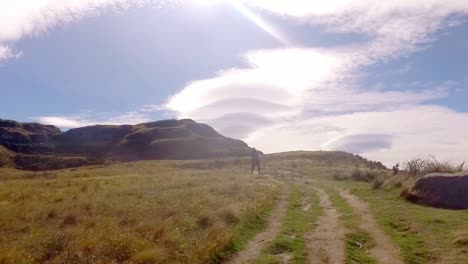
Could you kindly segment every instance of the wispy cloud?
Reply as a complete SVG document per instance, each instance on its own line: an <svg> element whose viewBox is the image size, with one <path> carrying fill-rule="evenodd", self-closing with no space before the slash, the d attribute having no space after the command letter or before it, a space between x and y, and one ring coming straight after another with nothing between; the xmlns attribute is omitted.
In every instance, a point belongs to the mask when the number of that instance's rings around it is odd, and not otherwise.
<svg viewBox="0 0 468 264"><path fill-rule="evenodd" d="M447 151L448 146L442 143L426 144L454 135L452 129L444 129L435 136L427 131L436 124L442 127L454 127L461 121L468 122L466 115L441 107L423 105L448 95L450 91L444 86L435 86L423 89L391 90L391 85L385 84L379 90L361 86L359 80L365 71L366 66L409 55L425 48L435 39L435 33L458 22L458 14L468 13L468 3L464 1L392 1L388 2L362 1L295 1L245 0L248 6L303 23L310 23L320 25L333 32L352 32L367 35L370 39L363 43L325 49L287 47L282 49L251 52L245 56L250 67L223 71L215 78L193 82L168 100L167 107L182 116L203 120L228 135L242 138L268 152L298 149L335 149L339 147L370 155L374 158L380 158L387 163L412 155L437 152L445 157L464 157L459 150L466 146L452 146L457 150ZM423 119L420 115L429 115L435 119ZM468 127L460 127L461 131L468 132ZM398 154L407 149L404 155Z"/></svg>
<svg viewBox="0 0 468 264"><path fill-rule="evenodd" d="M255 12L294 20L298 23L317 25L332 33L356 33L366 36L366 41L331 48L297 47L291 46L289 42L281 49L251 51L244 55L249 67L222 70L214 78L194 81L169 98L163 109L171 112L178 117L189 117L212 125L226 135L242 138L268 152L298 149L339 149L352 150L389 163L419 154L435 153L444 158L468 158L465 153L468 146L461 140L468 132L468 116L440 106L429 105L433 100L445 97L450 93L449 85L425 85L423 90L409 86L405 89L392 90L392 85L384 83L377 89L360 85L360 78L365 72L367 66L406 56L426 48L436 39L436 33L461 22L460 15L468 14L468 2L464 0L397 0L393 1L353 0L306 1L300 0L238 0L248 7L248 13L252 19ZM59 24L68 23L89 15L98 14L105 8L124 9L130 6L143 4L164 5L182 1L79 0L73 1L45 0L0 1L0 60L10 59L22 54L12 48L15 42L23 37L39 34ZM35 120L65 128L97 124L132 124L151 120L151 112L161 107L148 106L126 113L63 115L35 117ZM252 21L268 32L276 32L274 28L256 19ZM403 73L411 68L402 68Z"/></svg>
<svg viewBox="0 0 468 264"><path fill-rule="evenodd" d="M21 58L23 55L23 53L14 51L11 47L6 46L2 46L0 42L0 62L4 60L15 59Z"/></svg>
<svg viewBox="0 0 468 264"><path fill-rule="evenodd" d="M19 53L13 52L12 47L15 41L27 36L34 36L42 33L58 25L63 25L91 15L99 14L104 8L118 10L126 9L131 6L135 6L147 4L157 7L161 7L172 4L175 1L167 0L76 0L72 1L54 0L16 0L14 1L0 1L0 61L15 58Z"/></svg>
<svg viewBox="0 0 468 264"><path fill-rule="evenodd" d="M157 112L162 112L163 114L167 111L163 108L155 105L147 105L131 111L122 113L117 112L103 113L88 111L82 113L70 115L39 116L35 117L31 117L31 119L44 124L53 125L63 129L67 129L81 127L97 125L110 125L135 124L154 121L153 115Z"/></svg>

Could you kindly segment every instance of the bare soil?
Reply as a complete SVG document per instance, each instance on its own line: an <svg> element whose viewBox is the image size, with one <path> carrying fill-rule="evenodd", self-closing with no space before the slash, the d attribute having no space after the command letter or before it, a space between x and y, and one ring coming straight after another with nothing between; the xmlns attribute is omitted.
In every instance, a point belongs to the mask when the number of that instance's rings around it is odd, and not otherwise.
<svg viewBox="0 0 468 264"><path fill-rule="evenodd" d="M262 251L268 243L274 240L281 230L283 219L286 213L287 209L288 199L290 191L289 186L285 185L279 198L279 200L270 217L266 229L253 238L247 245L244 250L241 251L234 255L230 260L225 263L230 264L241 264L248 263L260 255Z"/></svg>

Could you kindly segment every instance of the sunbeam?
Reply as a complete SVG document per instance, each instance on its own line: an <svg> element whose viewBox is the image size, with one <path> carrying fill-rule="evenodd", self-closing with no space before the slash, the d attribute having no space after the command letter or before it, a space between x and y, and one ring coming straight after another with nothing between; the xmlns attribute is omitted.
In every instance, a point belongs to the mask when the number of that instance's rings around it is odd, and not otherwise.
<svg viewBox="0 0 468 264"><path fill-rule="evenodd" d="M238 0L227 0L231 5L243 15L254 23L260 28L278 41L284 45L289 46L291 46L291 42L282 34L276 29L274 28L270 25L264 20L250 9Z"/></svg>
<svg viewBox="0 0 468 264"><path fill-rule="evenodd" d="M286 46L292 46L290 40L267 22L257 14L252 11L249 7L244 4L242 0L193 0L197 3L201 4L205 6L213 6L218 4L227 3L229 4L241 14L248 19L265 32L282 44Z"/></svg>

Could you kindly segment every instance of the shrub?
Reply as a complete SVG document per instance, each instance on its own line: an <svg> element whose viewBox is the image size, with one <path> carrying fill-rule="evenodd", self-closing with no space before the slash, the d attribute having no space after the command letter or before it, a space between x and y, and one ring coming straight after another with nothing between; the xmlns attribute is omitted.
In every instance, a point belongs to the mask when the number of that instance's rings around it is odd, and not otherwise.
<svg viewBox="0 0 468 264"><path fill-rule="evenodd" d="M468 233L467 235L461 236L455 239L454 243L459 246L468 246Z"/></svg>
<svg viewBox="0 0 468 264"><path fill-rule="evenodd" d="M61 226L63 227L68 226L72 226L77 224L78 222L78 214L74 213L69 213L64 219Z"/></svg>
<svg viewBox="0 0 468 264"><path fill-rule="evenodd" d="M343 171L335 171L332 176L334 180L340 181L349 179L350 178L349 175L348 175Z"/></svg>
<svg viewBox="0 0 468 264"><path fill-rule="evenodd" d="M464 167L464 162L458 166L456 166L446 161L442 162L438 161L435 157L431 156L429 158L423 159L419 158L410 160L403 163L403 169L407 172L409 176L413 177L417 177L426 175L432 173L454 173L462 171Z"/></svg>
<svg viewBox="0 0 468 264"><path fill-rule="evenodd" d="M199 227L203 229L205 229L211 226L213 223L212 219L207 215L201 215L196 222Z"/></svg>
<svg viewBox="0 0 468 264"><path fill-rule="evenodd" d="M384 185L385 181L385 177L380 176L375 178L371 181L370 182L371 186L373 190L377 190L381 188Z"/></svg>
<svg viewBox="0 0 468 264"><path fill-rule="evenodd" d="M368 174L366 170L362 170L358 168L355 168L351 174L351 178L356 181L364 182L368 182L369 181Z"/></svg>
<svg viewBox="0 0 468 264"><path fill-rule="evenodd" d="M240 220L238 215L232 210L226 210L222 212L221 217L226 225L232 225L238 223L239 221Z"/></svg>
<svg viewBox="0 0 468 264"><path fill-rule="evenodd" d="M47 214L47 219L52 219L56 217L57 215L56 211L57 210L53 209Z"/></svg>

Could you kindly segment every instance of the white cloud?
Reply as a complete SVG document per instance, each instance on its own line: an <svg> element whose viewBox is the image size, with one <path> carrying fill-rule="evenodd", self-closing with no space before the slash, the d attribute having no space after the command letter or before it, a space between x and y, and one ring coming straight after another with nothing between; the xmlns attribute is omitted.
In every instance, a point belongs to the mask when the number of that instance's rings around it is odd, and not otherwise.
<svg viewBox="0 0 468 264"><path fill-rule="evenodd" d="M41 123L48 125L53 125L62 128L72 128L86 126L92 125L92 123L86 120L85 120L78 118L63 116L41 116L43 117L39 117L33 118L36 120Z"/></svg>
<svg viewBox="0 0 468 264"><path fill-rule="evenodd" d="M356 1L337 0L321 1L244 0L245 5L304 23L312 23L322 25L328 30L336 32L354 32L367 35L370 39L362 44L323 49L286 47L282 49L251 52L245 57L250 67L242 69L232 69L220 72L215 78L193 82L168 100L167 107L183 117L189 117L207 122L227 135L241 138L267 152L272 152L302 149L334 149L339 146L348 146L373 158L380 159L388 164L420 154L437 154L442 158L455 159L468 158L462 150L467 148L466 144L446 144L443 139L454 138L461 140L468 130L461 122L468 123L468 116L440 107L423 105L448 95L450 90L438 87L410 90L388 91L389 84L378 90L359 86L359 79L365 66L407 55L422 49L434 39L434 32L452 26L457 20L457 14L468 14L468 1L415 0L375 1L368 0ZM372 140L377 149L363 143L365 138Z"/></svg>
<svg viewBox="0 0 468 264"><path fill-rule="evenodd" d="M53 125L63 129L68 129L89 126L98 125L112 125L135 124L153 121L151 117L151 113L157 111L151 109L147 107L143 107L143 108L133 111L125 113L87 113L65 116L45 116L33 117L32 119L38 122L49 125Z"/></svg>
<svg viewBox="0 0 468 264"><path fill-rule="evenodd" d="M4 60L13 59L17 59L24 55L23 54L22 52L15 52L14 50L7 46L2 46L0 42L0 62Z"/></svg>
<svg viewBox="0 0 468 264"><path fill-rule="evenodd" d="M464 0L410 0L377 1L371 0L331 0L327 1L313 0L294 0L290 1L272 0L243 0L247 5L267 11L272 14L295 19L302 22L322 25L330 31L343 32L355 32L368 35L372 40L360 49L366 49L365 55L359 59L373 61L398 57L415 51L421 48L420 44L430 42L433 38L433 32L457 24L459 16L468 14L468 1Z"/></svg>
<svg viewBox="0 0 468 264"><path fill-rule="evenodd" d="M361 144L352 145L354 151L374 159L382 161L388 165L420 156L434 155L442 160L450 160L456 162L468 160L467 149L468 143L465 139L468 132L468 114L456 112L443 107L435 106L415 106L409 108L391 111L373 112L363 112L330 116L311 117L306 120L302 120L298 122L291 122L279 123L275 126L256 131L247 139L248 143L268 152L287 151L292 149L317 150L332 150L336 149L351 150L345 144L349 138L361 135ZM368 142L375 142L375 137L369 135L381 135L386 136L385 141L379 140L385 147L373 149L368 147Z"/></svg>
<svg viewBox="0 0 468 264"><path fill-rule="evenodd" d="M125 9L131 6L136 6L149 3L153 6L160 7L168 5L174 1L168 0L72 0L0 0L0 61L17 57L18 53L14 53L10 47L14 42L19 40L24 37L37 35L46 31L55 26L75 21L84 17L91 15L98 14L105 8L109 8L118 10Z"/></svg>
<svg viewBox="0 0 468 264"><path fill-rule="evenodd" d="M457 23L457 14L468 14L468 0L402 0L384 1L362 0L243 0L246 6L303 23L312 23L334 32L353 32L366 35L369 40L360 44L327 49L286 47L281 49L250 52L244 56L250 67L239 69L230 69L220 72L216 78L194 81L168 100L166 107L181 117L188 117L209 123L225 134L246 139L250 143L268 152L301 149L331 149L348 144L351 140L353 148L361 148L359 141L371 134L377 146L384 139L383 148L371 148L361 149L367 156L389 163L409 158L419 154L435 154L441 158L453 159L466 158L466 143L462 139L468 132L468 118L466 114L454 112L442 107L421 105L448 94L446 90L435 88L417 92L413 90L403 91L376 90L358 86L357 77L361 75L364 66L410 54L423 48L434 39L434 33ZM11 48L15 41L23 37L41 33L58 24L67 23L88 15L99 13L102 8L122 7L149 2L160 4L172 1L118 0L26 0L8 1L0 0L0 61L21 55ZM112 117L86 115L68 116L51 116L37 117L38 121L66 128L90 125L97 123L106 124L138 123L150 120L151 107ZM271 31L267 25L263 25L264 30Z"/></svg>

